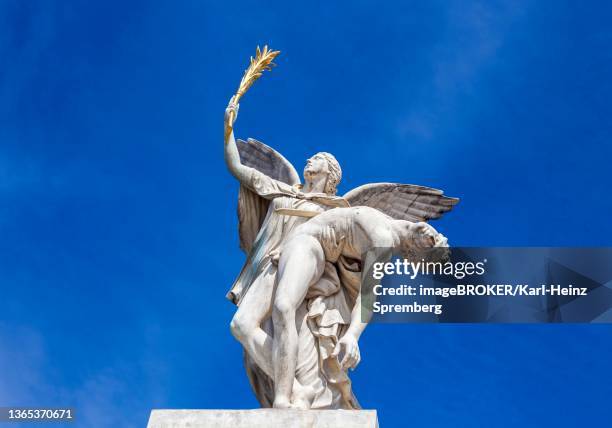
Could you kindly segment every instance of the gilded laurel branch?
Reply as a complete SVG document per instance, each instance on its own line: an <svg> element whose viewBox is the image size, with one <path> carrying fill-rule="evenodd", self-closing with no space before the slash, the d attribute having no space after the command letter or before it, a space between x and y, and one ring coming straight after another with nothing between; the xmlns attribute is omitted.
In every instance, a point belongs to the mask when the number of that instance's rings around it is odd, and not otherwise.
<svg viewBox="0 0 612 428"><path fill-rule="evenodd" d="M237 105L240 99L253 84L256 80L262 76L263 71L269 70L277 64L273 63L274 58L281 52L270 50L266 44L262 50L257 45L255 58L251 57L249 66L245 71L237 91L230 101L230 105ZM225 139L227 139L231 132L235 118L235 114L233 110L229 115L229 119L225 125Z"/></svg>
<svg viewBox="0 0 612 428"><path fill-rule="evenodd" d="M261 77L264 70L269 70L277 64L273 63L274 58L281 52L270 50L266 44L262 51L257 45L255 57L250 57L250 65L246 70L241 81L238 89L234 98L234 102L238 103L239 100L259 77Z"/></svg>

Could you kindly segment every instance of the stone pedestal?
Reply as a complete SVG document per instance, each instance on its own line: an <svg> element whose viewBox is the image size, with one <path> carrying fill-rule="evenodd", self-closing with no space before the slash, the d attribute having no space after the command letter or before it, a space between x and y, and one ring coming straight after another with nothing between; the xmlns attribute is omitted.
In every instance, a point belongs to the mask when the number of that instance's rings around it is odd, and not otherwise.
<svg viewBox="0 0 612 428"><path fill-rule="evenodd" d="M147 428L340 428L378 428L377 414L375 410L290 410L268 409L242 410L167 410L159 409L151 412Z"/></svg>

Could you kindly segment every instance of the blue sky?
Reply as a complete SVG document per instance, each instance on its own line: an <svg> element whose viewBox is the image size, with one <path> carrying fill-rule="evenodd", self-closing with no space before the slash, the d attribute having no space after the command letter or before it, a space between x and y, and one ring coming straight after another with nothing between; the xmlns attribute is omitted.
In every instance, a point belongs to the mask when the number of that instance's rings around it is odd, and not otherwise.
<svg viewBox="0 0 612 428"><path fill-rule="evenodd" d="M236 128L237 137L255 137L278 149L300 169L305 159L319 149L334 153L345 170L341 193L366 182L393 181L435 186L463 199L454 212L434 224L454 245L521 246L610 246L612 235L610 186L612 69L611 6L606 2L534 1L466 1L330 2L306 5L288 2L118 1L3 1L0 5L0 200L0 406L76 406L82 427L143 427L151 408L249 408L257 406L242 368L240 348L227 328L234 309L224 296L245 258L237 247L236 184L226 171L222 157L222 114L257 43L281 50L277 68L258 82L244 98ZM361 339L363 362L354 375L354 388L363 406L378 409L381 426L591 426L609 420L611 329L607 326L492 326L372 325Z"/></svg>

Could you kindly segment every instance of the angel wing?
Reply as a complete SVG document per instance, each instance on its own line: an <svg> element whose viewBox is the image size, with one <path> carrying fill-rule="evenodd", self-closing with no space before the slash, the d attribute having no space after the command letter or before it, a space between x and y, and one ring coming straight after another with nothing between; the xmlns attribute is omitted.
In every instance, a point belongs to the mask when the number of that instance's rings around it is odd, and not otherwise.
<svg viewBox="0 0 612 428"><path fill-rule="evenodd" d="M242 164L256 169L268 176L291 185L300 183L300 178L297 172L291 163L277 151L257 140L248 137L247 142L238 138L237 144Z"/></svg>
<svg viewBox="0 0 612 428"><path fill-rule="evenodd" d="M245 141L240 139L236 141L242 164L255 169L274 179L292 185L300 183L299 175L291 163L279 153L270 147L255 139L250 138ZM241 184L239 192L238 209L240 246L247 254L250 250L262 224L268 209L269 201L261 197Z"/></svg>
<svg viewBox="0 0 612 428"><path fill-rule="evenodd" d="M416 222L440 218L443 214L449 211L459 202L458 198L444 196L443 191L423 186L394 183L372 183L357 187L343 196L353 206L368 206L377 209L394 218Z"/></svg>

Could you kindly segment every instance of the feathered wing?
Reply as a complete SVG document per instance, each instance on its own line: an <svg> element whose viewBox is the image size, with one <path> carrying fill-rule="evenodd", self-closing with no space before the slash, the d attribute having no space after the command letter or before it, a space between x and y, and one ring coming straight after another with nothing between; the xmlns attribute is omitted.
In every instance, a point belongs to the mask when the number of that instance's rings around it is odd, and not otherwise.
<svg viewBox="0 0 612 428"><path fill-rule="evenodd" d="M394 218L416 222L440 218L445 213L449 211L458 203L460 199L444 196L442 190L416 185L393 183L372 183L357 187L343 196L353 206L368 206L377 209Z"/></svg>
<svg viewBox="0 0 612 428"><path fill-rule="evenodd" d="M247 141L241 140L236 141L242 165L254 168L273 179L292 185L299 183L299 176L291 163L279 153L270 147L250 137ZM251 248L267 212L269 201L261 197L243 185L240 185L238 205L240 247L248 254Z"/></svg>
<svg viewBox="0 0 612 428"><path fill-rule="evenodd" d="M256 169L268 176L291 185L300 183L300 178L297 172L291 163L277 151L261 142L248 137L247 141L241 140L237 140L237 144L242 164Z"/></svg>

